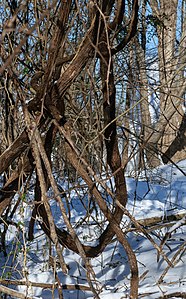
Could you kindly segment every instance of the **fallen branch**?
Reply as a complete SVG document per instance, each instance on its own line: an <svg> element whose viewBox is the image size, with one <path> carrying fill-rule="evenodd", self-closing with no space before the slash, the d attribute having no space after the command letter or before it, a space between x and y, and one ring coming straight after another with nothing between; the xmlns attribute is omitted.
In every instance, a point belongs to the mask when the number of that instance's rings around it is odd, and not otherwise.
<svg viewBox="0 0 186 299"><path fill-rule="evenodd" d="M0 279L0 283L6 285L22 285L27 286L38 287L44 289L56 289L59 287L59 283L58 282L50 283L41 283L28 281L16 280L4 279ZM88 286L76 284L72 285L62 284L60 284L60 287L65 290L78 290L87 291L91 291L90 287ZM0 285L0 289L1 291L1 287ZM22 298L21 296L20 298ZM24 296L23 298L25 298Z"/></svg>
<svg viewBox="0 0 186 299"><path fill-rule="evenodd" d="M171 299L175 297L178 298L186 298L186 293L184 292L176 292L168 294L158 297L157 299L166 299L170 298ZM156 293L154 292L147 292L149 293L145 293L139 294L139 298L142 298L148 296L153 295Z"/></svg>
<svg viewBox="0 0 186 299"><path fill-rule="evenodd" d="M184 292L176 292L172 293L165 295L162 296L157 298L158 299L166 299L175 297L178 298L186 298L186 293Z"/></svg>
<svg viewBox="0 0 186 299"><path fill-rule="evenodd" d="M30 297L26 295L28 294L24 295L23 293L13 290L10 288L0 285L0 292L10 295L10 296L22 299L33 299L33 297Z"/></svg>
<svg viewBox="0 0 186 299"><path fill-rule="evenodd" d="M136 221L140 224L144 226L149 226L161 223L169 223L170 221L174 221L182 219L186 214L186 212L182 210L181 209L180 213L174 214L166 215L166 217L160 216L154 217L143 219L136 219Z"/></svg>

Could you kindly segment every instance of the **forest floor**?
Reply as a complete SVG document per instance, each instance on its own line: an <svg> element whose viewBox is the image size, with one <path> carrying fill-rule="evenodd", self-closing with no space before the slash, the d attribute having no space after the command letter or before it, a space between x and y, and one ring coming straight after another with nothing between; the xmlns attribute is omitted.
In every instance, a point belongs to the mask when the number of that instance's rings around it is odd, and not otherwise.
<svg viewBox="0 0 186 299"><path fill-rule="evenodd" d="M145 227L153 240L162 250L174 267L169 266L161 253L158 257L157 250L152 243L140 232L131 227L130 220L124 217L121 226L124 231L128 228L127 238L135 253L138 263L140 280L139 285L139 298L151 299L162 298L172 298L182 292L182 298L186 298L186 228L185 224L186 200L186 161L182 161L176 165L162 166L155 170L142 174L136 179L127 177L128 201L127 207L131 214L145 226L144 219L151 219ZM64 260L68 266L68 274L64 274L58 266L55 250L40 228L37 221L35 228L35 238L31 243L27 239L27 229L31 214L29 202L33 195L33 190L29 191L28 197L14 217L13 221L18 224L17 228L13 225L9 225L6 239L7 257L0 251L0 280L8 279L25 282L27 286L10 284L7 286L32 298L55 299L59 298L59 290L54 287L56 279L62 284L71 285L88 286L84 265L80 256L67 249L63 249ZM94 285L98 292L101 299L114 299L127 298L130 290L130 270L125 251L116 238L106 248L102 255L90 260L95 273ZM84 207L85 196L71 190L68 200L71 208L71 222L77 230L79 237L87 244L93 245L100 232L100 226L90 217L89 221L85 218ZM63 290L63 299L82 299L93 298L93 293L87 290ZM57 203L51 200L52 211L57 225L63 227L64 223L59 214ZM49 288L34 286L29 282L42 283L47 283ZM49 255L53 256L53 266L49 260ZM63 188L67 189L65 182L61 182ZM13 297L4 297L0 292L0 298L15 298ZM179 215L176 221L174 215ZM96 219L101 220L98 214Z"/></svg>

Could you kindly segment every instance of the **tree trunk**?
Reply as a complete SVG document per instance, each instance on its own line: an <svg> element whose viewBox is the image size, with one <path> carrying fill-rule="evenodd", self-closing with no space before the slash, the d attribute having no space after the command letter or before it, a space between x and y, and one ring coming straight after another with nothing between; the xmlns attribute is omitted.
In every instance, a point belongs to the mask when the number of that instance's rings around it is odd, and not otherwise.
<svg viewBox="0 0 186 299"><path fill-rule="evenodd" d="M176 52L176 37L177 15L177 10L178 0L161 0L159 9L156 1L151 1L153 12L157 22L158 43L159 70L160 92L159 99L160 97L160 122L165 121L167 122L166 126L162 127L162 135L158 143L158 147L162 153L166 152L169 147L172 143L176 137L184 115L183 106L183 101L177 96L180 90L180 86L178 87L177 65ZM186 154L184 150L179 151L181 152L175 152L172 158L173 161L176 162L184 158L185 158ZM174 110L174 112L170 118L167 112L169 110Z"/></svg>

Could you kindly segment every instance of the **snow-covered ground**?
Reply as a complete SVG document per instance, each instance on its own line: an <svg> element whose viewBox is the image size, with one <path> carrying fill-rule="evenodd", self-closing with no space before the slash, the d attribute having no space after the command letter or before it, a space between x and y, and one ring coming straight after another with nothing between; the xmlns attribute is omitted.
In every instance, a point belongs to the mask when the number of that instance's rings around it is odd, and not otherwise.
<svg viewBox="0 0 186 299"><path fill-rule="evenodd" d="M176 292L186 292L186 259L185 252L186 244L185 225L182 225L171 233L170 237L163 246L163 251L170 261L174 262L175 266L171 268L160 254L159 260L158 258L157 251L149 240L138 231L132 231L127 234L127 238L135 253L138 263L140 280L139 289L139 298L158 298L166 294ZM165 221L167 216L171 214L184 214L186 207L186 169L186 161L180 161L177 168L173 165L163 166L153 171L142 174L138 180L131 178L127 178L128 198L129 196L127 208L136 219L143 219L153 217L160 217ZM30 282L45 283L55 283L55 271L49 264L48 260L49 252L49 241L41 230L38 223L36 223L34 241L28 242L26 238L27 234L27 228L31 214L31 210L28 204L29 196L26 202L15 216L13 220L19 224L19 230L10 224L6 237L8 255L6 257L0 251L0 278L4 278L16 279L25 281L25 276ZM112 243L108 245L103 253L90 261L95 272L95 280L94 284L99 292L100 299L128 298L130 283L130 270L125 251L115 238ZM76 192L72 191L69 194L69 203L71 207L71 221L77 229L80 239L92 244L100 232L99 227L92 220L92 225L88 226L85 220L79 227L78 225L85 215L83 205L86 204L87 197L82 195L81 202ZM74 285L75 284L88 286L86 279L86 272L82 261L79 255L75 254L67 249L63 249L63 253L65 261L68 266L68 274L64 274L57 265L55 270L59 279L62 284ZM30 297L47 299L51 298L58 299L59 295L57 290L28 286L12 286L8 285L20 292L27 292ZM93 294L89 291L73 290L64 290L63 295L65 299L78 299L93 298ZM158 246L167 232L171 232L171 226L166 226L163 228L158 227L149 233ZM57 224L62 227L63 221L59 214L58 208L55 201L51 201L52 210ZM124 231L130 222L125 216L122 222ZM52 245L51 253L55 260L56 254ZM28 195L32 197L32 192ZM99 214L95 217L99 218ZM64 188L67 188L64 183Z"/></svg>

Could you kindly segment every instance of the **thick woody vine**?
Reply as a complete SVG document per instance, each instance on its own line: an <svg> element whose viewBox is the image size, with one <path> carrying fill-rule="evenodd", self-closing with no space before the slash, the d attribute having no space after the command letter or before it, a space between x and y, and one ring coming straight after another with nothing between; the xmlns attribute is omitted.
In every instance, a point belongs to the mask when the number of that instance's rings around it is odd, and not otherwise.
<svg viewBox="0 0 186 299"><path fill-rule="evenodd" d="M45 69L35 73L30 83L36 97L27 104L22 93L20 82L11 74L11 66L6 67L16 87L23 109L26 125L24 130L0 156L0 173L4 172L15 160L21 157L18 166L0 191L0 215L7 221L10 203L19 187L19 179L22 172L22 183L26 182L35 170L36 173L35 196L34 200L35 204L29 226L29 240L34 238L33 229L37 214L42 219L41 226L43 230L54 243L60 260L61 267L65 273L66 269L59 245L60 244L80 254L85 263L87 271L87 279L95 297L99 298L91 282L90 272L93 276L91 267L87 261L87 257L93 258L102 252L115 235L124 248L128 256L131 272L131 288L130 295L132 299L138 297L138 271L136 258L119 225L122 219L124 211L116 202L120 203L122 207L126 207L127 197L125 178L118 147L115 116L116 97L113 66L113 55L125 47L135 34L137 28L138 12L138 1L134 0L127 34L116 47L111 47L110 40L117 31L122 22L125 13L124 1L117 1L117 8L115 17L110 24L108 20L113 8L114 2L104 0L100 8L96 2L89 6L90 26L81 43L76 54L69 57L64 57L65 51L64 47L67 31L67 25L71 10L72 1L62 1L56 31L50 42L48 59ZM94 56L100 60L100 70L102 86L103 108L103 116L105 129L104 138L107 155L107 162L115 181L114 210L110 210L96 186L96 175L86 160L80 154L73 141L71 134L73 130L69 120L65 114L65 105L64 98L66 92L84 68ZM96 246L88 246L81 243L71 225L61 201L56 183L52 174L52 163L51 158L52 150L58 131L65 140L65 145L68 159L71 164L86 183L100 209L108 221L108 225L99 238ZM51 186L59 204L62 215L68 231L62 230L55 225L46 196L46 192ZM61 75L61 68L65 60L71 63ZM40 132L48 127L44 140L42 140ZM111 192L106 186L102 185L107 192ZM4 244L4 253L6 249Z"/></svg>

